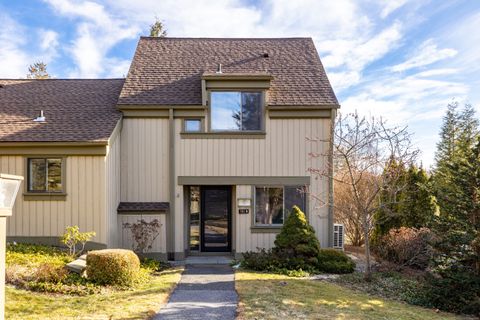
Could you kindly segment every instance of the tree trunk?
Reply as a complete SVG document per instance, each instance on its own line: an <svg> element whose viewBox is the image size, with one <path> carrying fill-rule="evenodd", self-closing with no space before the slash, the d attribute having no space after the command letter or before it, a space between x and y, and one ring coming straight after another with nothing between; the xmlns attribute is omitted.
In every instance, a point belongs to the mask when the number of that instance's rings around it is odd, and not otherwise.
<svg viewBox="0 0 480 320"><path fill-rule="evenodd" d="M365 272L364 276L366 281L370 281L371 279L371 268L370 253L369 232L369 227L368 222L367 213L364 213L364 222L363 220L364 230L365 249L366 265Z"/></svg>

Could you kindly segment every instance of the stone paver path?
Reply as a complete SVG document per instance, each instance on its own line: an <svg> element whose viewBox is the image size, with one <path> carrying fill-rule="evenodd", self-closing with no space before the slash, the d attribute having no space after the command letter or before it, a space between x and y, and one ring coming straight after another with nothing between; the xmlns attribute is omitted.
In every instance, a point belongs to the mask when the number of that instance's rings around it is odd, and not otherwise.
<svg viewBox="0 0 480 320"><path fill-rule="evenodd" d="M166 320L175 319L214 319L231 320L235 319L238 297L235 290L234 273L231 267L227 265L187 265L180 281L170 298L168 304L153 318L157 320L162 319Z"/></svg>

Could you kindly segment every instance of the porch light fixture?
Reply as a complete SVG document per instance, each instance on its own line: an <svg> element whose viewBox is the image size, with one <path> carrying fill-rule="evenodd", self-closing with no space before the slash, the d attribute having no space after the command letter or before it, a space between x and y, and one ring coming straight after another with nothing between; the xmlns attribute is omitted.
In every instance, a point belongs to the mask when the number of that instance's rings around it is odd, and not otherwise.
<svg viewBox="0 0 480 320"><path fill-rule="evenodd" d="M0 319L4 320L5 298L5 265L6 243L6 220L8 216L11 216L16 197L20 187L23 177L4 174L0 174Z"/></svg>
<svg viewBox="0 0 480 320"><path fill-rule="evenodd" d="M23 181L23 177L4 174L0 174L0 217L6 216L10 216L12 213L14 203L22 181Z"/></svg>

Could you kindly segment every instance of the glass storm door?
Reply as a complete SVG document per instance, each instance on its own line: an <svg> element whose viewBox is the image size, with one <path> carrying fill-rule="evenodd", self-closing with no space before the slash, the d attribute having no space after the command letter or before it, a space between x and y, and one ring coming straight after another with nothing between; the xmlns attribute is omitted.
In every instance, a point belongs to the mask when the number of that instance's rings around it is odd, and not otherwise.
<svg viewBox="0 0 480 320"><path fill-rule="evenodd" d="M231 186L206 186L201 188L201 201L202 205L201 212L201 251L206 252L231 252Z"/></svg>

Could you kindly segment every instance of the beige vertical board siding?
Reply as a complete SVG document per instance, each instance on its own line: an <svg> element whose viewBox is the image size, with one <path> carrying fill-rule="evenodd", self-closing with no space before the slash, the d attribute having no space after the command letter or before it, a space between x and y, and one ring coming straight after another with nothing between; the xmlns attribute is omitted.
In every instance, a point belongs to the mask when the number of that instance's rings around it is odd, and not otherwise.
<svg viewBox="0 0 480 320"><path fill-rule="evenodd" d="M120 199L120 137L118 134L113 140L109 146L107 155L105 159L106 163L106 210L108 225L107 224L108 240L108 247L117 247L119 244L118 240L117 219L117 210Z"/></svg>
<svg viewBox="0 0 480 320"><path fill-rule="evenodd" d="M175 214L174 225L175 225L174 244L174 251L178 253L183 253L188 248L188 244L185 240L185 224L184 193L183 186L179 186L175 181L174 185L175 185L174 191L175 201L174 205L170 204L174 208L174 212L171 214ZM175 146L174 158L175 164L175 171L179 167L182 162L181 159L184 158L185 163L192 163L196 161L195 155L191 154L189 158L186 158L179 148L177 143L180 131L182 127L181 119L174 121L174 128L175 136L177 141L174 140ZM175 179L177 179L177 175L175 175Z"/></svg>
<svg viewBox="0 0 480 320"><path fill-rule="evenodd" d="M325 168L325 157L313 158L309 155L312 151L324 155L328 150L328 143L319 141L315 142L308 142L307 138L313 139L328 140L330 133L330 119L271 119L266 117L266 139L180 139L180 120L176 120L176 176L309 176L308 168ZM328 179L312 176L310 190L319 200L309 199L309 220L316 232L323 247L328 245ZM237 215L236 232L236 252L242 252L260 247L268 248L272 246L275 238L275 233L250 233L252 209L250 215L238 215L238 209L232 213ZM238 186L236 197L252 197L250 186ZM179 212L179 204L175 213L183 220L183 211ZM177 219L177 231L181 225Z"/></svg>
<svg viewBox="0 0 480 320"><path fill-rule="evenodd" d="M117 224L118 232L118 239L119 247L127 249L133 249L133 244L132 234L130 230L123 227L124 223L129 223L131 224L139 222L142 219L148 223L154 220L154 219L158 219L161 225L159 234L152 244L151 252L160 253L166 253L166 218L165 214L153 215L129 215L123 214L118 216Z"/></svg>
<svg viewBox="0 0 480 320"><path fill-rule="evenodd" d="M169 201L168 175L169 169L168 153L169 149L168 130L169 120L156 118L147 119L135 118L123 119L123 125L121 135L121 201Z"/></svg>
<svg viewBox="0 0 480 320"><path fill-rule="evenodd" d="M106 206L105 183L105 157L99 156L66 156L66 191L67 195L65 201L25 201L20 193L15 204L13 215L7 219L7 236L40 236L44 237L55 236L61 236L67 226L78 225L81 231L95 231L97 235L92 241L107 244L106 218L105 211ZM0 172L24 176L26 179L25 167L25 158L21 156L0 156Z"/></svg>

